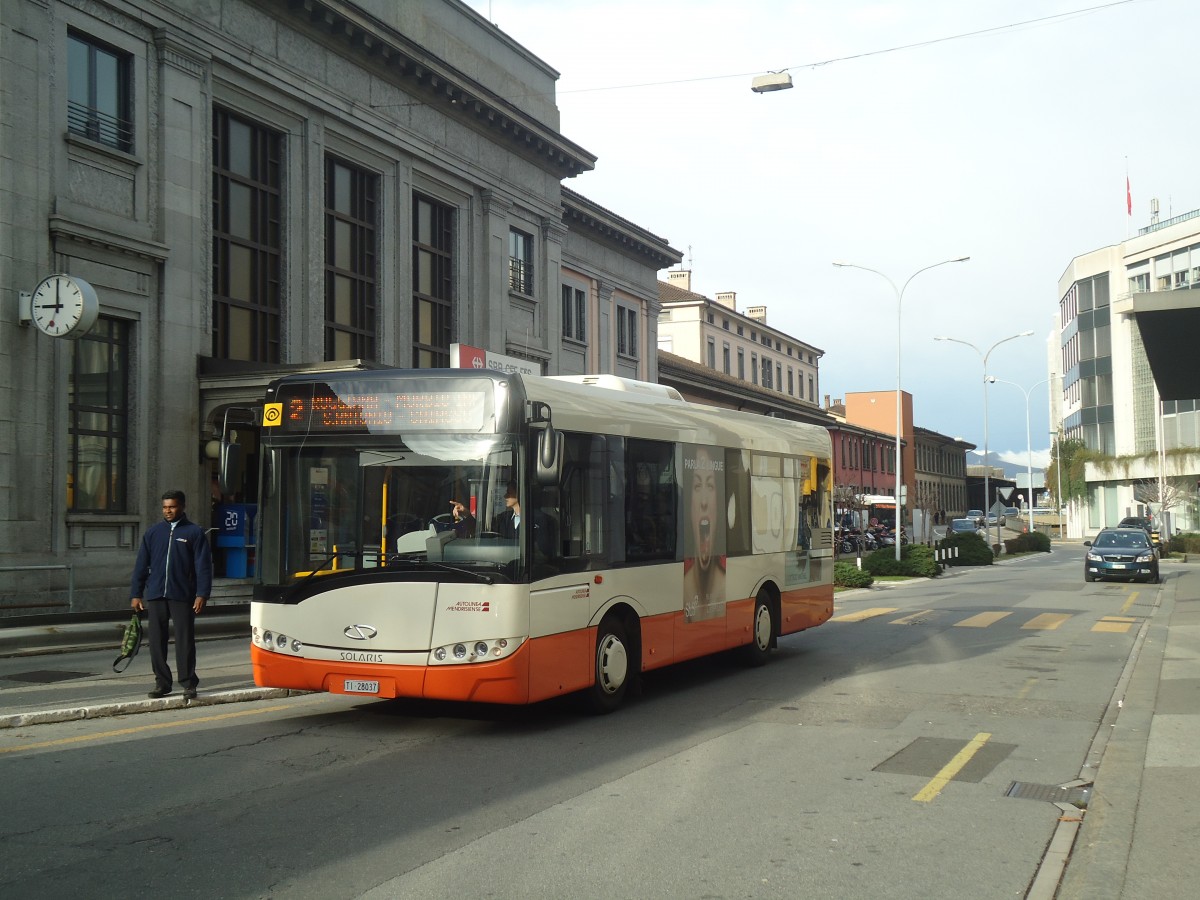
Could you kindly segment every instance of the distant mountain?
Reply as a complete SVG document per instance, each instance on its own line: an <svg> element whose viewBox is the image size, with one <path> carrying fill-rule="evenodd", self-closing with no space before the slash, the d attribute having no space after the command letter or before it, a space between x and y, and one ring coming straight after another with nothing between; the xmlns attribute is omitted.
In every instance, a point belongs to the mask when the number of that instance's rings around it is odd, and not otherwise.
<svg viewBox="0 0 1200 900"><path fill-rule="evenodd" d="M1003 461L995 453L989 453L988 458L991 462L992 467L1001 469L1005 474L1005 478L1016 481L1020 476L1020 480L1023 484L1027 472L1027 466L1022 464ZM983 465L983 453L971 452L967 454L967 465ZM1033 480L1036 487L1044 483L1044 474L1041 468L1034 466L1032 470Z"/></svg>

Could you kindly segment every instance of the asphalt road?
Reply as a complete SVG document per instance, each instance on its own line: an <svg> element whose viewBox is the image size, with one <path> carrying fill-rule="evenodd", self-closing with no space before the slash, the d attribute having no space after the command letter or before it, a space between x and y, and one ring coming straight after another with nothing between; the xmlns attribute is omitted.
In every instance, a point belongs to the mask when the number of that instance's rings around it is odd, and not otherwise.
<svg viewBox="0 0 1200 900"><path fill-rule="evenodd" d="M520 710L313 695L202 707L0 730L0 891L6 897L429 897L879 897L898 898L1023 897L1036 879L1066 808L1052 801L1079 796L1066 788L1098 760L1100 727L1160 585L1082 584L1078 552L1066 551L895 588L839 595L834 622L784 640L767 667L745 670L725 656L650 674L642 695L611 717L587 717L566 700ZM237 680L242 643L230 641L201 646L210 677Z"/></svg>

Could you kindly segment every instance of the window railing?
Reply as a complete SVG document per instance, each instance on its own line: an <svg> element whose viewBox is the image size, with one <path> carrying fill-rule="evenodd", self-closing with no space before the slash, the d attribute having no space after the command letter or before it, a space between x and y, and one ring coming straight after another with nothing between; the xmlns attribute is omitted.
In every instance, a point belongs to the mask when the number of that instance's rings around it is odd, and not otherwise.
<svg viewBox="0 0 1200 900"><path fill-rule="evenodd" d="M509 269L510 289L526 296L533 296L533 275L532 266L524 260L513 257L509 258Z"/></svg>
<svg viewBox="0 0 1200 900"><path fill-rule="evenodd" d="M133 144L133 130L130 122L76 102L68 102L68 132L125 152L131 152Z"/></svg>

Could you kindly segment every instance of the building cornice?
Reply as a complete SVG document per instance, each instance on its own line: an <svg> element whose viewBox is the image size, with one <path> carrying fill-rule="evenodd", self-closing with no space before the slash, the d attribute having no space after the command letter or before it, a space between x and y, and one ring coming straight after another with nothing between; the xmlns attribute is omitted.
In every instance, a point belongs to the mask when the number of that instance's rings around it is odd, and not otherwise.
<svg viewBox="0 0 1200 900"><path fill-rule="evenodd" d="M650 260L657 269L664 269L682 262L682 252L671 247L666 240L615 214L578 193L563 186L562 197L564 220L568 225L585 230L597 238L632 256Z"/></svg>
<svg viewBox="0 0 1200 900"><path fill-rule="evenodd" d="M541 123L489 89L432 54L400 32L355 5L333 0L274 0L279 5L344 46L350 56L364 65L372 63L389 79L432 108L452 118L463 121L560 178L570 178L595 168L596 157L552 128Z"/></svg>
<svg viewBox="0 0 1200 900"><path fill-rule="evenodd" d="M820 425L827 428L842 427L840 423L819 407L778 392L745 382L663 350L657 350L658 382L675 387L685 395L690 395L727 404L737 404L737 408L763 414L774 414L785 419Z"/></svg>

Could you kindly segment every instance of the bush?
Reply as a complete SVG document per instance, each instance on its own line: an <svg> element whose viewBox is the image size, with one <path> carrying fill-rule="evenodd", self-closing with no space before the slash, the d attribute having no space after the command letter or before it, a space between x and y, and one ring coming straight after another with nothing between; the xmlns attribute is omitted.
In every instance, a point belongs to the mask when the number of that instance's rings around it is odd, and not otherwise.
<svg viewBox="0 0 1200 900"><path fill-rule="evenodd" d="M958 557L946 559L946 565L968 566L991 565L994 561L994 554L981 535L969 532L951 534L941 542L941 547L948 549L958 548Z"/></svg>
<svg viewBox="0 0 1200 900"><path fill-rule="evenodd" d="M834 586L855 588L860 587L868 587L873 583L874 579L871 573L864 569L860 569L854 564L846 562L836 562L834 566Z"/></svg>
<svg viewBox="0 0 1200 900"><path fill-rule="evenodd" d="M893 575L921 577L935 577L941 572L932 548L924 545L902 545L900 561L896 561L894 548L882 548L865 557L863 562L864 568L876 576Z"/></svg>
<svg viewBox="0 0 1200 900"><path fill-rule="evenodd" d="M1050 539L1048 535L1039 532L1023 533L1014 538L1004 540L1006 552L1010 554L1032 552L1051 552Z"/></svg>
<svg viewBox="0 0 1200 900"><path fill-rule="evenodd" d="M1174 553L1200 554L1200 534L1192 533L1176 534L1171 537L1166 544L1166 548L1169 552Z"/></svg>

